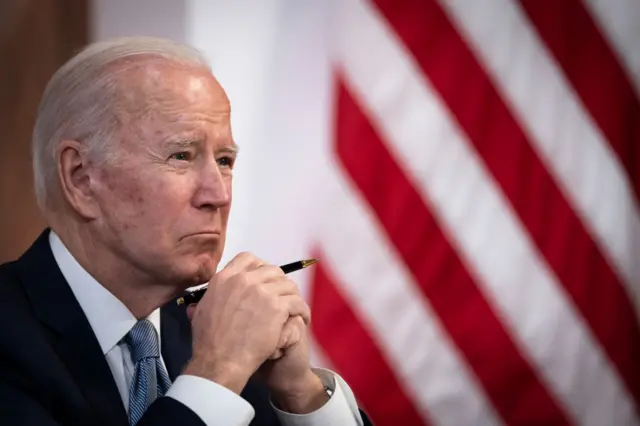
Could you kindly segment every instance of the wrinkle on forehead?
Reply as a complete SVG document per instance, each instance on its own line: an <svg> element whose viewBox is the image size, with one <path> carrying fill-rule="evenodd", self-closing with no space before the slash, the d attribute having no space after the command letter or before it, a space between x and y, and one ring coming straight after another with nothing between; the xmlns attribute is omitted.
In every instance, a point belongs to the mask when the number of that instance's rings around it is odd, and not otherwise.
<svg viewBox="0 0 640 426"><path fill-rule="evenodd" d="M128 61L119 65L115 73L118 79L118 96L121 101L118 115L123 113L129 116L122 121L129 122L155 115L167 115L176 110L183 110L187 108L193 113L230 115L229 101L224 90L208 69L184 64L158 57L147 57Z"/></svg>
<svg viewBox="0 0 640 426"><path fill-rule="evenodd" d="M194 130L191 124L195 121L220 124L209 128L213 138L231 138L229 101L222 87L208 69L185 64L158 57L129 59L112 70L112 75L116 76L116 85L117 101L114 105L114 112L120 124L120 133L119 142L130 147L132 143L139 146L162 139L172 134L180 133L186 129Z"/></svg>

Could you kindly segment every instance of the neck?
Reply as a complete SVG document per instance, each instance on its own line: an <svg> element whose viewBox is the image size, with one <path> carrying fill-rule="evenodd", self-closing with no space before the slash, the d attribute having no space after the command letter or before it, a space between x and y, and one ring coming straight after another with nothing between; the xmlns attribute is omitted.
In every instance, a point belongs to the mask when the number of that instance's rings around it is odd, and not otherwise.
<svg viewBox="0 0 640 426"><path fill-rule="evenodd" d="M143 272L109 248L106 242L92 234L88 227L76 224L54 225L52 222L52 228L75 259L84 269L126 306L135 317L139 319L146 318L151 312L167 303L180 293L181 288L161 283L157 279Z"/></svg>

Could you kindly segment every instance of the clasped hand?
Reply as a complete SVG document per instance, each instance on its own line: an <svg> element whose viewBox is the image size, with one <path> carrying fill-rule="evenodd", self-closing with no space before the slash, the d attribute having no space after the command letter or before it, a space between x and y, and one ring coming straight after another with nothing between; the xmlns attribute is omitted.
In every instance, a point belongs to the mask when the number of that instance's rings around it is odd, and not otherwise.
<svg viewBox="0 0 640 426"><path fill-rule="evenodd" d="M192 320L193 356L184 374L193 374L213 380L239 394L251 376L259 377L285 405L297 406L297 411L309 410L310 405L321 405L322 383L310 368L309 349L306 329L310 319L310 309L300 295L297 285L286 276L279 267L270 265L248 253L240 253L210 281L207 291L199 303L188 307L188 314Z"/></svg>

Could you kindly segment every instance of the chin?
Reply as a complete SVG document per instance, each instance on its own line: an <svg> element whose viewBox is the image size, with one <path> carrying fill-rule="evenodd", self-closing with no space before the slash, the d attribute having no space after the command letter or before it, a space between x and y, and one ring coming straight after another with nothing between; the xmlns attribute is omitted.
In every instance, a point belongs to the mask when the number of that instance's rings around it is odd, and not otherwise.
<svg viewBox="0 0 640 426"><path fill-rule="evenodd" d="M214 259L208 258L210 259L200 259L197 261L195 263L189 274L189 280L190 285L198 285L202 284L207 283L212 279L216 272L218 262Z"/></svg>
<svg viewBox="0 0 640 426"><path fill-rule="evenodd" d="M196 274L192 276L191 282L192 282L191 286L195 286L207 283L212 279L215 274L215 270L201 270Z"/></svg>
<svg viewBox="0 0 640 426"><path fill-rule="evenodd" d="M168 285L181 287L183 289L208 283L216 273L220 256L211 253L206 254L192 255L176 257L172 258L169 264L165 263L165 267L157 268L156 271L160 270L164 270L163 279Z"/></svg>

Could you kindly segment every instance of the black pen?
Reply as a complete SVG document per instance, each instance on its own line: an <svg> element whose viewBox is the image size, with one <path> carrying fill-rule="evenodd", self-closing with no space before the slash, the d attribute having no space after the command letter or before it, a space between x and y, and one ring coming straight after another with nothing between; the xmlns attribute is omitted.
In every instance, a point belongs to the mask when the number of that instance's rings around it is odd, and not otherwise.
<svg viewBox="0 0 640 426"><path fill-rule="evenodd" d="M199 302L204 295L208 287L202 287L184 296L177 299L176 303L179 305L187 305ZM316 263L318 259L307 259L294 262L284 265L280 266L280 269L286 274L300 270L312 265Z"/></svg>

